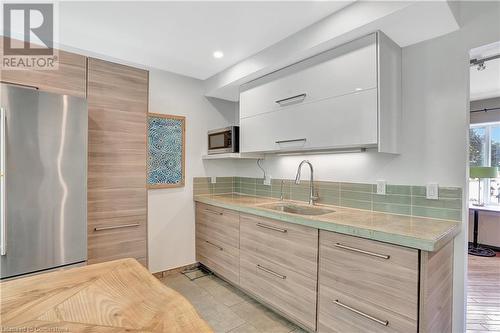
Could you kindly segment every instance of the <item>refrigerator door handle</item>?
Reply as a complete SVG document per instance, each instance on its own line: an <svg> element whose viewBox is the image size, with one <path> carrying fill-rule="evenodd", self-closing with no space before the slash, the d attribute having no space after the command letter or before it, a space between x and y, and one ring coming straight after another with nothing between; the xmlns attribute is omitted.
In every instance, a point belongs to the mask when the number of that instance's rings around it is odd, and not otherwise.
<svg viewBox="0 0 500 333"><path fill-rule="evenodd" d="M6 112L5 108L1 107L0 110L0 138L1 142L0 147L0 208L0 255L5 256L7 252L7 247L6 240L7 242L6 227L6 192L5 188L6 176L6 160L5 162L6 154Z"/></svg>

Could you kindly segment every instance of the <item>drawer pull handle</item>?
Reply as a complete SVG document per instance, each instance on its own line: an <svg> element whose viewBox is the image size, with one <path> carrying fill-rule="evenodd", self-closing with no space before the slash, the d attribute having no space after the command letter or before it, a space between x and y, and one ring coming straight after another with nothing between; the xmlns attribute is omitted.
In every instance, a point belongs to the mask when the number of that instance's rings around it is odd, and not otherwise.
<svg viewBox="0 0 500 333"><path fill-rule="evenodd" d="M287 231L287 229L284 229L268 225L260 223L255 224L259 227L271 230L276 231L283 233L286 233Z"/></svg>
<svg viewBox="0 0 500 333"><path fill-rule="evenodd" d="M108 226L96 227L95 226L94 231L100 231L107 230L118 229L132 227L136 227L140 225L141 224L135 223L137 224L128 224L113 226Z"/></svg>
<svg viewBox="0 0 500 333"><path fill-rule="evenodd" d="M258 264L257 263L257 268L267 273L282 279L286 279L286 276L284 275L279 274L273 271Z"/></svg>
<svg viewBox="0 0 500 333"><path fill-rule="evenodd" d="M213 214L219 215L223 215L223 214L222 212L212 211L214 210L205 209L205 213L206 212Z"/></svg>
<svg viewBox="0 0 500 333"><path fill-rule="evenodd" d="M223 251L223 248L207 240L205 242L217 248L221 251Z"/></svg>
<svg viewBox="0 0 500 333"><path fill-rule="evenodd" d="M385 259L389 259L390 257L390 255L386 255L373 252L367 251L360 249L348 246L338 243L336 243L335 246L339 248L351 251L368 255L373 256L379 258Z"/></svg>
<svg viewBox="0 0 500 333"><path fill-rule="evenodd" d="M307 96L306 93L302 93L304 94L301 94L293 96L275 101L275 103L279 104L281 106L285 106L290 104L295 103L303 102Z"/></svg>
<svg viewBox="0 0 500 333"><path fill-rule="evenodd" d="M281 140L275 141L276 144L287 143L298 142L302 141L306 142L308 140L305 138L301 138L297 139Z"/></svg>
<svg viewBox="0 0 500 333"><path fill-rule="evenodd" d="M389 322L386 320L381 320L372 316L361 311L344 304L337 300L334 300L334 303L339 306L346 309L351 311L366 318L384 326L388 326Z"/></svg>

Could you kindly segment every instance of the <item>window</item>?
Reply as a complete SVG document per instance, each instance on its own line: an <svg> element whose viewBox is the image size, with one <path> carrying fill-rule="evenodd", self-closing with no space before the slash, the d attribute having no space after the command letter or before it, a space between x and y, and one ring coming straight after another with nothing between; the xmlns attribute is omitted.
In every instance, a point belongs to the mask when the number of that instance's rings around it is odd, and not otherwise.
<svg viewBox="0 0 500 333"><path fill-rule="evenodd" d="M500 167L500 122L496 123L476 124L470 126L470 145L469 152L470 166L489 166ZM478 180L471 179L469 186L470 190L469 195L471 201L477 201L479 190L486 205L500 205L500 178L493 179L482 179L480 185L482 187L478 190Z"/></svg>

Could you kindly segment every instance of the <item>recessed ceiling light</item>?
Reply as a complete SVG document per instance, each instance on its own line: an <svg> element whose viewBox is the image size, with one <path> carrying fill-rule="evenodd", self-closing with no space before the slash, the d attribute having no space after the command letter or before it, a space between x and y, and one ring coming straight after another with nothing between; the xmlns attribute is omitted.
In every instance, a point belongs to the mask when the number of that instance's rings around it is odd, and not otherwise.
<svg viewBox="0 0 500 333"><path fill-rule="evenodd" d="M217 59L222 58L224 55L225 54L221 51L214 51L213 53L213 57Z"/></svg>

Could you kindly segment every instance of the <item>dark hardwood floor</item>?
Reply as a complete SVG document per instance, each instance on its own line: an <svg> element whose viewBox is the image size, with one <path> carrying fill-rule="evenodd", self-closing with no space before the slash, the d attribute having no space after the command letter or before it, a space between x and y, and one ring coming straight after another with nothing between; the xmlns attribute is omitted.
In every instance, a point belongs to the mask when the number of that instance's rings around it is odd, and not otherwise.
<svg viewBox="0 0 500 333"><path fill-rule="evenodd" d="M497 252L496 257L486 257L468 256L468 284L467 315L467 333L486 332L500 332L500 253Z"/></svg>

